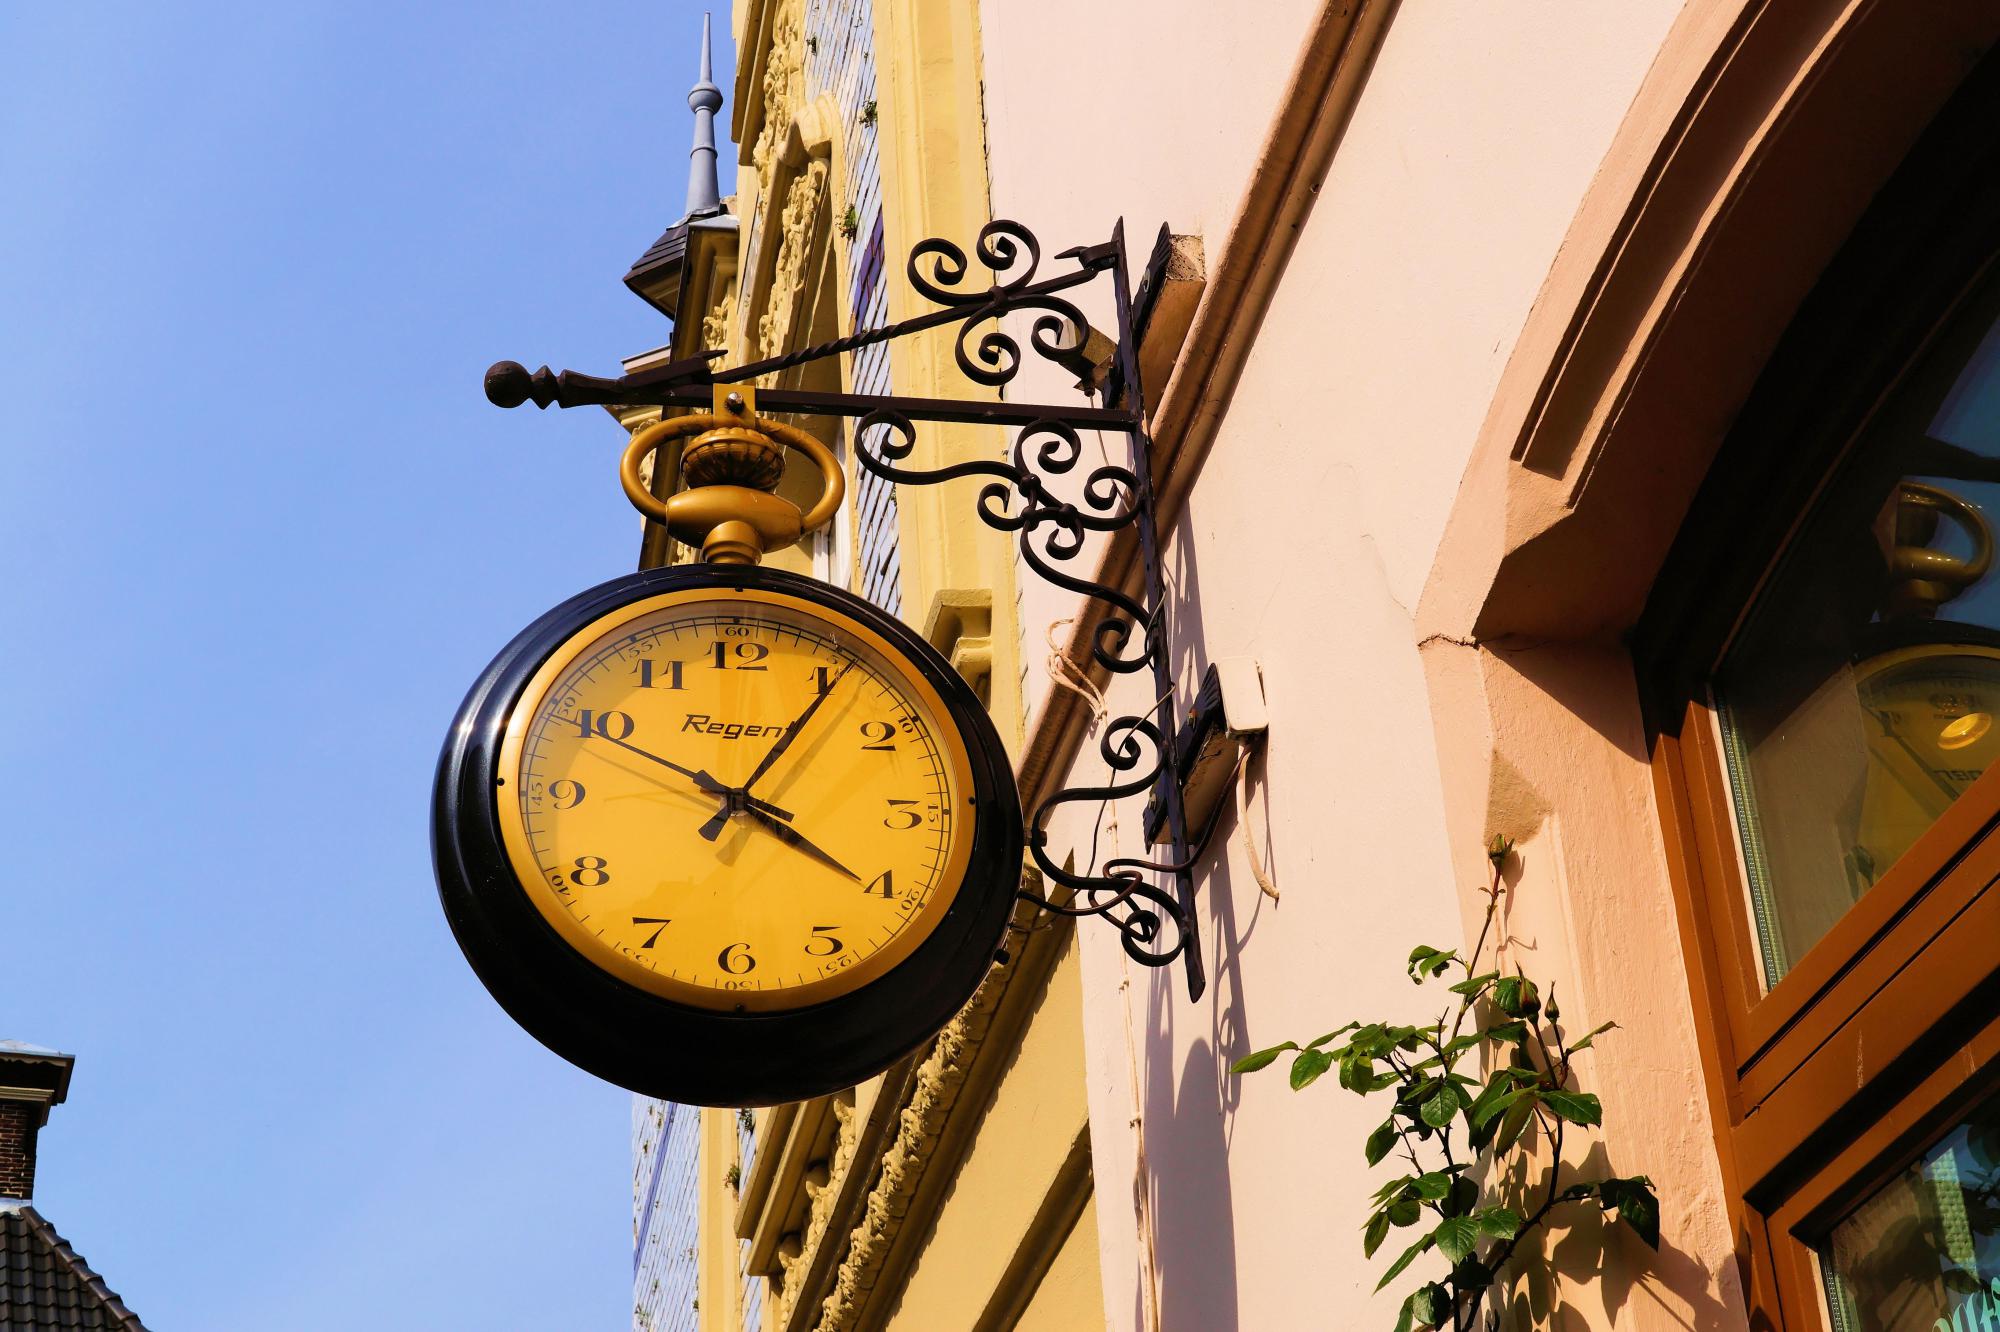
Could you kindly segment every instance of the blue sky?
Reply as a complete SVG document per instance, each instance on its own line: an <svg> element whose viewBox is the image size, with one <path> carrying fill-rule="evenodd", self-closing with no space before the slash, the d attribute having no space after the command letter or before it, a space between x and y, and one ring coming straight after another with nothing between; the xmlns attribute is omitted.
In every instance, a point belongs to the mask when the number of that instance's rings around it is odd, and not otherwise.
<svg viewBox="0 0 2000 1332"><path fill-rule="evenodd" d="M75 1052L74 1088L43 1134L37 1204L155 1329L595 1329L627 1326L630 1302L628 1096L565 1065L511 1025L462 962L438 909L429 867L427 804L435 752L464 687L517 628L567 594L632 568L639 529L614 476L622 436L601 411L504 413L483 402L480 375L497 358L614 374L619 357L664 342L668 326L618 283L625 268L682 209L698 4L394 5L290 1L275 5L7 5L0 17L0 596L7 628L0 687L13 712L0 751L11 865L0 906L0 1034Z"/></svg>

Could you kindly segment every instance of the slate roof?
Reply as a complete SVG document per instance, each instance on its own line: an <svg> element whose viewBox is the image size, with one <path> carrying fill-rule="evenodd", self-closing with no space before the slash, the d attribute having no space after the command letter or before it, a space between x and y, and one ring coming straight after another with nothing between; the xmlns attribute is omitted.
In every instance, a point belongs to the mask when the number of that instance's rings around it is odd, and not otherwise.
<svg viewBox="0 0 2000 1332"><path fill-rule="evenodd" d="M0 1332L147 1332L143 1324L39 1213L26 1201L0 1200Z"/></svg>

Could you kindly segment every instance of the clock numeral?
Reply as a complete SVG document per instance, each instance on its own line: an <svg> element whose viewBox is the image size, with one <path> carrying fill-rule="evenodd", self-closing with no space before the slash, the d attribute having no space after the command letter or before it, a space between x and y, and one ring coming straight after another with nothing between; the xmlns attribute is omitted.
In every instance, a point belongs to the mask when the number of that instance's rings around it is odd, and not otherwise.
<svg viewBox="0 0 2000 1332"><path fill-rule="evenodd" d="M893 830L908 830L918 827L922 821L922 815L915 809L905 807L918 805L919 801L906 799L886 798L890 809L882 821L884 826Z"/></svg>
<svg viewBox="0 0 2000 1332"><path fill-rule="evenodd" d="M676 690L683 689L683 661L673 660L661 663L651 658L640 658L634 668L638 678L638 687L643 688L661 687Z"/></svg>
<svg viewBox="0 0 2000 1332"><path fill-rule="evenodd" d="M657 918L631 917L632 923L636 926L652 925L658 927L638 946L643 949L649 949L655 946L665 927L671 923L671 918Z"/></svg>
<svg viewBox="0 0 2000 1332"><path fill-rule="evenodd" d="M815 690L818 695L824 696L831 693L835 677L830 668L824 665L815 667Z"/></svg>
<svg viewBox="0 0 2000 1332"><path fill-rule="evenodd" d="M731 975L743 975L754 969L756 965L755 959L748 953L749 945L746 941L728 945L718 954L718 964L723 971Z"/></svg>
<svg viewBox="0 0 2000 1332"><path fill-rule="evenodd" d="M845 946L842 941L828 933L839 926L826 925L812 927L812 934L804 946L804 952L814 956L831 956L844 951Z"/></svg>
<svg viewBox="0 0 2000 1332"><path fill-rule="evenodd" d="M869 721L861 723L859 729L864 742L861 747L865 751L892 752L897 748L893 740L896 727L888 721Z"/></svg>
<svg viewBox="0 0 2000 1332"><path fill-rule="evenodd" d="M554 808L561 810L573 809L584 800L587 790L581 782L565 779L551 782L548 789Z"/></svg>
<svg viewBox="0 0 2000 1332"><path fill-rule="evenodd" d="M730 645L719 641L713 645L713 660L710 667L718 670L732 668L742 670L763 671L767 668L759 663L768 655L769 649L764 645L752 642L740 642L734 645L734 655L741 660L732 663L728 660Z"/></svg>
<svg viewBox="0 0 2000 1332"><path fill-rule="evenodd" d="M598 712L588 709L578 711L576 723L579 727L579 738L588 738L594 735L613 740L627 739L635 730L635 723L628 714L618 711Z"/></svg>
<svg viewBox="0 0 2000 1332"><path fill-rule="evenodd" d="M880 896L885 899L892 899L894 895L893 870L885 870L879 877L869 883L864 889L864 895L871 895Z"/></svg>
<svg viewBox="0 0 2000 1332"><path fill-rule="evenodd" d="M609 882L611 877L607 871L608 861L602 857L592 856L579 856L573 863L575 867L568 877L570 882L580 887L597 887Z"/></svg>

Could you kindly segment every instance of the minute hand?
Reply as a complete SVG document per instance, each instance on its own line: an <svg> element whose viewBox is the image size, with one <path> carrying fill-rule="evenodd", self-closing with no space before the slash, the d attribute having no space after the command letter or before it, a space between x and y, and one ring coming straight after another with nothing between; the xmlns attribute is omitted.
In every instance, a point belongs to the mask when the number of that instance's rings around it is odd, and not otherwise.
<svg viewBox="0 0 2000 1332"><path fill-rule="evenodd" d="M737 790L746 793L790 746L821 705L853 665L851 659L828 684L825 690L817 693L803 711L785 731Z"/></svg>
<svg viewBox="0 0 2000 1332"><path fill-rule="evenodd" d="M855 873L788 824L781 822L767 814L759 807L752 805L746 811L751 819L789 845L836 871L856 883L862 882Z"/></svg>
<svg viewBox="0 0 2000 1332"><path fill-rule="evenodd" d="M623 740L598 732L593 732L593 736L607 741L686 777L698 788L711 794L726 796L731 794L730 788L705 770L690 769ZM744 799L752 811L776 819L789 820L794 816L788 811L746 795Z"/></svg>

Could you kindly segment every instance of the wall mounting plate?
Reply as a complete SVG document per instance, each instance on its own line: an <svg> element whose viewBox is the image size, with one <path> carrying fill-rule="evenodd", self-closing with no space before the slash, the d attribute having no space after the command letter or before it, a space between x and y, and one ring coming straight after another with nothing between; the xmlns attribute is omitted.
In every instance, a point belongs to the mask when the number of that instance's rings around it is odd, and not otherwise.
<svg viewBox="0 0 2000 1332"><path fill-rule="evenodd" d="M1210 664L1176 738L1172 772L1181 789L1189 842L1199 846L1217 817L1238 765L1268 729L1268 712L1259 665L1252 657L1221 658ZM1166 813L1157 789L1149 799L1144 824L1149 846L1159 844L1166 836Z"/></svg>

